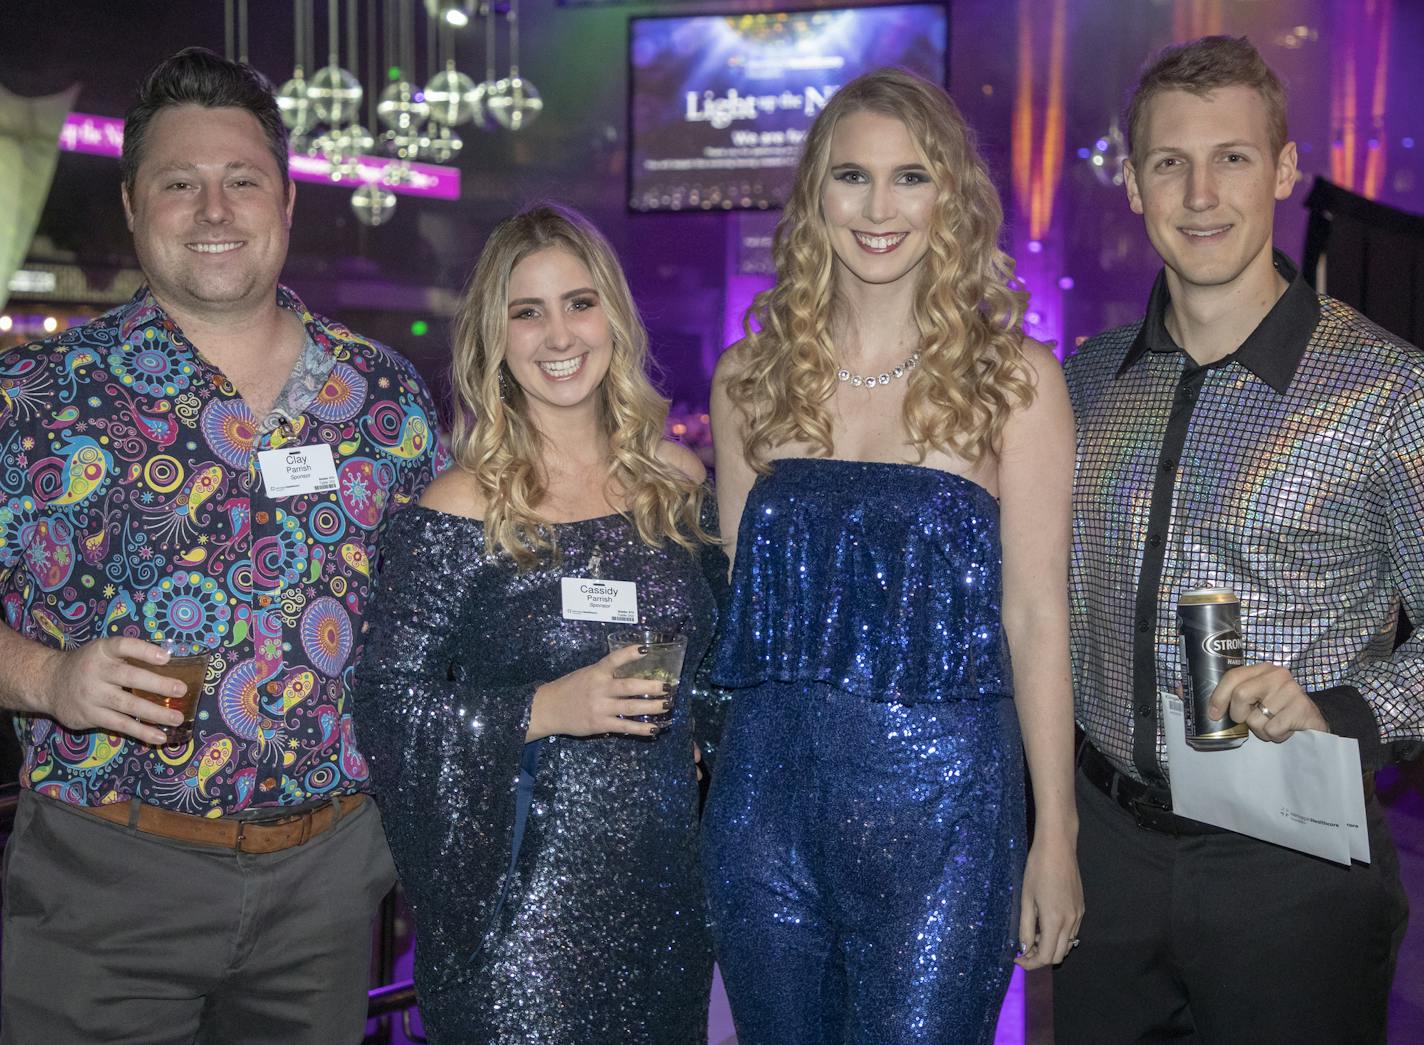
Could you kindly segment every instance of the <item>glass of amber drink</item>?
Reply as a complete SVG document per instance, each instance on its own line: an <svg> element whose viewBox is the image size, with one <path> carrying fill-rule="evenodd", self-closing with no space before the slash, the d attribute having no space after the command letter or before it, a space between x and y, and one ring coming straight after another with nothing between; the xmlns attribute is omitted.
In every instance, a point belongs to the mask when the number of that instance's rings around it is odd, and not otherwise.
<svg viewBox="0 0 1424 1045"><path fill-rule="evenodd" d="M180 646L172 642L163 644L170 654L169 660L163 664L142 663L137 665L156 674L182 682L186 689L182 696L174 697L136 688L131 690L134 695L167 708L181 711L184 720L177 726L158 726L168 735L166 746L186 744L190 740L197 706L212 659L212 650Z"/></svg>

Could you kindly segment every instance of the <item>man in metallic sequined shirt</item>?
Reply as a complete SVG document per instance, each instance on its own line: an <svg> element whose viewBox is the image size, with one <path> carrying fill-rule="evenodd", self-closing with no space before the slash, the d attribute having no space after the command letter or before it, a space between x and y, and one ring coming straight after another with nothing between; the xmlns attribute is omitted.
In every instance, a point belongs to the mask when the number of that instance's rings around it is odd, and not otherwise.
<svg viewBox="0 0 1424 1045"><path fill-rule="evenodd" d="M1387 761L1392 743L1424 737L1424 636L1391 653L1386 640L1401 602L1415 620L1424 612L1424 357L1333 298L1316 295L1273 244L1273 215L1297 181L1296 146L1287 139L1282 86L1247 40L1212 37L1167 50L1143 73L1129 110L1128 198L1164 263L1142 321L1092 338L1066 367L1078 428L1071 583L1076 714L1085 735L1079 771L1080 851L1086 905L1079 950L1055 974L1055 1026L1058 1045L1165 1040L1216 1042L1383 1042L1387 998L1406 916L1397 858L1366 777L1372 862L1344 867L1173 815L1158 697L1183 685L1173 617L1178 595L1196 587L1229 587L1241 597L1246 665L1227 674L1212 700L1262 739L1285 742L1296 729L1326 730L1358 739L1366 773Z"/></svg>
<svg viewBox="0 0 1424 1045"><path fill-rule="evenodd" d="M373 914L395 875L353 731L348 696L376 543L391 513L417 498L437 468L433 404L406 359L308 310L279 281L293 208L285 131L269 84L251 69L192 48L159 65L126 118L122 197L146 283L130 302L89 323L0 358L0 705L13 710L24 753L16 824L5 855L2 1042L352 1043L364 1034ZM153 672L167 660L164 643L178 654L212 651L190 738L167 742L180 713L139 698L134 690L177 696L184 687Z"/></svg>

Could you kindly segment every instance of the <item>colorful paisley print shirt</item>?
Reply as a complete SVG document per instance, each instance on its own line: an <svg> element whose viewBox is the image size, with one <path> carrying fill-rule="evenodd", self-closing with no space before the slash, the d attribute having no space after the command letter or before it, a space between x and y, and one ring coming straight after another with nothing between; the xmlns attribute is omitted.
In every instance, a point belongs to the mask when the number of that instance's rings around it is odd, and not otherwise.
<svg viewBox="0 0 1424 1045"><path fill-rule="evenodd" d="M15 716L25 755L20 784L75 805L140 801L207 817L305 803L366 787L367 765L355 745L346 694L361 649L361 616L371 588L371 556L390 513L413 501L444 464L430 395L409 361L307 310L290 290L278 288L277 303L302 318L309 340L271 414L256 419L227 378L200 355L144 287L131 301L90 323L0 356L0 601L8 626L48 646L70 650L103 636L122 635L214 650L190 743L157 748L101 732L72 733L46 717ZM330 492L270 497L259 470L260 451L320 443L331 447L338 485Z"/></svg>

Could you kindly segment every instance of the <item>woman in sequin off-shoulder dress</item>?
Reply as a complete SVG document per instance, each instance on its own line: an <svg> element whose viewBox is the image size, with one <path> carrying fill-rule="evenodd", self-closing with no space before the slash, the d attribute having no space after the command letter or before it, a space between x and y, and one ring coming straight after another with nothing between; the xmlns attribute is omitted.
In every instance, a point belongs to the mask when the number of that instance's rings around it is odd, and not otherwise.
<svg viewBox="0 0 1424 1045"><path fill-rule="evenodd" d="M708 534L716 525L703 511L705 471L690 450L661 440L667 407L645 377L646 338L611 247L580 215L545 204L500 223L487 242L463 299L455 333L453 377L460 413L450 443L456 463L387 534L354 713L395 860L416 920L416 984L429 1041L448 1045L538 1042L542 1045L705 1043L712 959L698 861L698 793L692 711L688 684L711 639L715 610L712 584L725 582L726 560ZM609 654L613 609L588 596L588 589L612 590L638 621L679 629L689 639L681 686L613 675L640 655L637 645ZM667 710L671 719L662 725L633 718Z"/></svg>
<svg viewBox="0 0 1424 1045"><path fill-rule="evenodd" d="M1076 862L1066 584L1073 429L1063 381L1050 349L1022 335L1024 296L1010 289L1012 263L998 248L1001 207L960 115L939 87L890 69L842 86L813 124L773 246L778 283L754 303L745 338L720 361L712 392L721 526L736 547L730 604L713 660L713 680L735 690L704 824L704 859L715 942L741 1045L837 1045L841 1043L990 1043L1014 959L1029 969L1065 959L1083 912ZM1026 753L1038 812L1035 837L1026 851L1022 756Z"/></svg>

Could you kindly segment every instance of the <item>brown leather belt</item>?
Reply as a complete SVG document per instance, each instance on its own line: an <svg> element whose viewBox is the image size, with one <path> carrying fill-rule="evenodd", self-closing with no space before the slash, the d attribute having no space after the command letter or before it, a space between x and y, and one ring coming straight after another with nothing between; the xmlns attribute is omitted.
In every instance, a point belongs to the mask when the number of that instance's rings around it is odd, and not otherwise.
<svg viewBox="0 0 1424 1045"><path fill-rule="evenodd" d="M245 820L232 817L210 818L171 811L138 801L76 808L107 821L134 828L141 832L177 841L209 845L246 853L267 854L301 845L325 832L360 808L365 800L365 794L353 794L297 814L270 820Z"/></svg>

